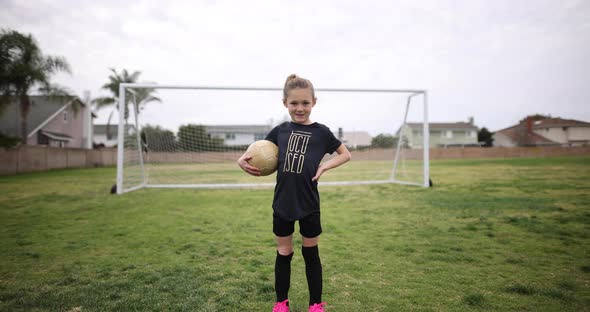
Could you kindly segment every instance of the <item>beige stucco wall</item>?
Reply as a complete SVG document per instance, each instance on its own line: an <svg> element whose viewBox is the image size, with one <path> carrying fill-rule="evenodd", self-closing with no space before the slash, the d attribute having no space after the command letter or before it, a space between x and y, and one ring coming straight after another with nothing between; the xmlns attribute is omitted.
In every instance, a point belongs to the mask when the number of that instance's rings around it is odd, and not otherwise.
<svg viewBox="0 0 590 312"><path fill-rule="evenodd" d="M550 128L534 130L534 134L535 133L544 137L552 141L560 143L567 143L568 141L567 136L567 132L565 131L560 127L558 128Z"/></svg>
<svg viewBox="0 0 590 312"><path fill-rule="evenodd" d="M581 141L583 140L590 141L590 127L572 127L568 128L568 137L570 141L572 140L577 141Z"/></svg>
<svg viewBox="0 0 590 312"><path fill-rule="evenodd" d="M429 147L434 148L444 145L476 144L478 143L477 138L477 131L473 130L452 130L452 137L447 139L446 134L446 130L430 130L429 141ZM422 131L418 132L408 131L408 137L411 145L415 148L422 148ZM473 133L473 135L469 134L467 133Z"/></svg>
<svg viewBox="0 0 590 312"><path fill-rule="evenodd" d="M30 146L22 146L18 148L8 149L0 148L0 175L5 175L62 168L90 168L116 165L117 149L110 148L95 150ZM429 150L430 159L495 158L530 157L573 156L590 155L590 147L564 147L555 146L551 147L519 147L509 148L503 147L481 148L477 147L465 148L433 148ZM352 151L352 160L392 160L393 149L377 149L375 150ZM154 153L148 156L151 162L181 162L186 160L188 156L181 153ZM227 162L234 162L242 154L238 152L230 152L228 153L218 153L215 157ZM407 150L404 157L408 159L421 159L423 154L422 150ZM191 155L189 159L198 159L196 155ZM203 154L212 154L208 152Z"/></svg>
<svg viewBox="0 0 590 312"><path fill-rule="evenodd" d="M53 169L74 168L95 167L114 166L116 163L116 149L108 148L106 149L92 150L76 148L56 148L52 147L23 145L17 148L0 148L0 175L9 175L37 171L44 171Z"/></svg>
<svg viewBox="0 0 590 312"><path fill-rule="evenodd" d="M493 134L493 140L494 138L493 145L495 147L514 147L517 145L516 144L512 139L505 135L497 132Z"/></svg>
<svg viewBox="0 0 590 312"><path fill-rule="evenodd" d="M0 148L0 175L12 175L18 173L18 153L10 149L6 149Z"/></svg>
<svg viewBox="0 0 590 312"><path fill-rule="evenodd" d="M28 146L25 148L20 148L15 150L17 154L17 170L20 174L22 172L43 171L48 169L47 165L46 148L38 146Z"/></svg>
<svg viewBox="0 0 590 312"><path fill-rule="evenodd" d="M535 130L534 132L548 139L559 143L566 144L573 141L586 141L590 142L590 127L565 127L565 131L563 127L554 127L556 128L551 128Z"/></svg>

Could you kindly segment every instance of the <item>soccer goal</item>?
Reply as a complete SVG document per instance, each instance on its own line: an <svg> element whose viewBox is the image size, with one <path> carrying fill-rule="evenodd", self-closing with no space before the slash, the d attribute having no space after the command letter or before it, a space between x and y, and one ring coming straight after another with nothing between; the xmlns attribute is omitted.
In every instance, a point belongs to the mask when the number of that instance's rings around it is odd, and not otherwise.
<svg viewBox="0 0 590 312"><path fill-rule="evenodd" d="M243 172L237 165L237 160L254 141L263 139L274 126L290 121L287 109L282 104L282 88L187 86L129 83L121 83L119 95L118 152L116 189L119 194L143 188L234 188L271 187L275 185L276 173L266 177L252 177ZM326 125L352 152L352 160L341 167L326 172L319 181L319 186L397 183L429 187L429 140L427 91L423 90L371 89L342 89L316 88L318 101L311 114L312 120ZM324 161L334 156L326 154Z"/></svg>

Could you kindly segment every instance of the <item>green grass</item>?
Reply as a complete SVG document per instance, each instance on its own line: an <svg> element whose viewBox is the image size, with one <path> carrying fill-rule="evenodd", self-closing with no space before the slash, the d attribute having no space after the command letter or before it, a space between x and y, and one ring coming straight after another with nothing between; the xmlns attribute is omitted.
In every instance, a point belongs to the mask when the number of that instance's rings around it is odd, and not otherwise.
<svg viewBox="0 0 590 312"><path fill-rule="evenodd" d="M323 232L320 247L324 271L324 298L329 304L327 311L590 311L590 157L565 157L556 158L449 160L432 162L431 171L435 187L430 189L396 185L321 187ZM117 196L107 194L116 174L113 168L54 171L0 178L0 311L270 311L274 300L273 279L275 254L270 207L273 192L269 189L232 190L148 189ZM297 247L293 262L290 298L293 312L306 311L307 293L303 259ZM325 175L348 175L346 166Z"/></svg>
<svg viewBox="0 0 590 312"><path fill-rule="evenodd" d="M173 164L148 164L147 169L147 174L151 184L201 184L234 183L270 183L275 181L275 175L263 177L255 177L245 174L240 170L236 170L237 166L235 161L215 163ZM322 181L345 181L389 180L392 169L392 161L353 161L346 164L345 170L336 170L322 177ZM419 183L423 178L423 161L408 160L400 162L397 179ZM139 163L134 166L126 167L125 175L130 187L141 184L142 178Z"/></svg>

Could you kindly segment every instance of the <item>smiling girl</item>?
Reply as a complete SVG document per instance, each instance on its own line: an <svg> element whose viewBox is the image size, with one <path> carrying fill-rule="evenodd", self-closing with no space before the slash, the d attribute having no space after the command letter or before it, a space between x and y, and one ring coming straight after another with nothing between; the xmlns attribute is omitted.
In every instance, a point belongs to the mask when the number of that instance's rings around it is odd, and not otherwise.
<svg viewBox="0 0 590 312"><path fill-rule="evenodd" d="M277 299L272 312L289 312L288 292L290 285L291 261L294 253L293 244L294 223L298 220L302 239L302 253L305 263L309 294L309 312L323 312L326 303L321 301L322 291L322 267L318 250L319 236L322 231L320 219L320 200L317 184L322 174L326 171L339 166L350 160L351 156L347 148L333 134L327 126L310 120L310 115L317 102L313 86L310 81L293 74L287 78L283 90L283 103L292 120L281 124L271 130L266 139L277 145L279 149L277 176L273 202L273 231L276 236L277 246L275 265L275 288ZM260 171L246 162L252 157L246 152L238 161L238 165L250 175L259 176ZM323 157L334 152L338 154L328 161L321 163Z"/></svg>

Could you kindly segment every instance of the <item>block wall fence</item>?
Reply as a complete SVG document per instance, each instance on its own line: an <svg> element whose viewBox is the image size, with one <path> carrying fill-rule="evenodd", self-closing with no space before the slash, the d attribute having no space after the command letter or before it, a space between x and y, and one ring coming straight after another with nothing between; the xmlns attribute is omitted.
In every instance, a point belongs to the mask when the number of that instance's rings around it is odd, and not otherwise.
<svg viewBox="0 0 590 312"><path fill-rule="evenodd" d="M91 150L71 148L64 148L44 147L24 145L16 148L0 148L0 175L11 175L30 172L45 171L53 169L82 168L90 168L116 166L117 156L117 148L107 148ZM570 156L580 156L585 155L590 156L590 147L494 147L488 148L470 147L458 148L430 148L430 160L445 159L494 158L537 157ZM384 160L391 159L392 149L376 149L378 150L352 151L353 160ZM181 153L159 153L153 152L149 154L150 161L159 163L176 162L187 157ZM236 161L242 152L235 152L219 153L216 158L226 161ZM420 159L422 154L422 150L407 150L405 155L406 159ZM205 160L210 157L201 157Z"/></svg>

